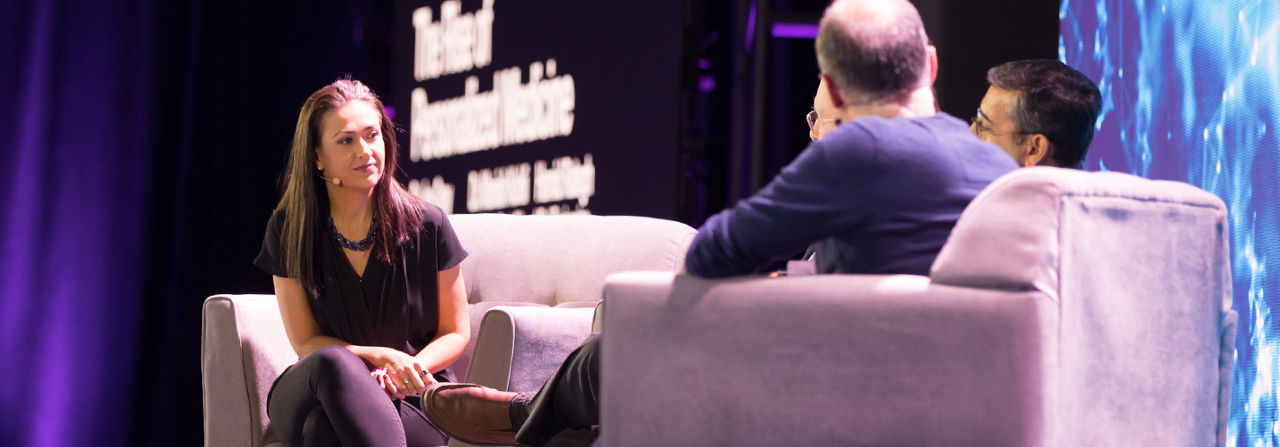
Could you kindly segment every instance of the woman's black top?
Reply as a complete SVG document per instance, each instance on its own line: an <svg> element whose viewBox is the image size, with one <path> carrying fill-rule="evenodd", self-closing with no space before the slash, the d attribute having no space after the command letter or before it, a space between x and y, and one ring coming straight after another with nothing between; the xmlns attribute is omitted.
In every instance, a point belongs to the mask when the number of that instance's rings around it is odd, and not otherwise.
<svg viewBox="0 0 1280 447"><path fill-rule="evenodd" d="M358 276L335 238L330 225L319 225L315 235L314 270L319 287L316 293L307 292L312 312L322 334L359 345L388 347L415 355L436 336L438 321L438 290L437 272L456 266L467 256L443 211L434 205L424 204L421 229L404 243L390 251L391 263L383 262L374 252L370 255L363 277ZM272 275L288 278L281 252L281 236L284 210L276 210L268 223L261 250L254 262L255 266Z"/></svg>

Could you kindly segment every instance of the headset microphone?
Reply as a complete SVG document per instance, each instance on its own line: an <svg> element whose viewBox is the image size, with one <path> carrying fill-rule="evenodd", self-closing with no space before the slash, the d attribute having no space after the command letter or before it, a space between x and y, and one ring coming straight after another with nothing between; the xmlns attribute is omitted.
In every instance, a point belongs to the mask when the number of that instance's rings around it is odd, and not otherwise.
<svg viewBox="0 0 1280 447"><path fill-rule="evenodd" d="M319 177L328 182L330 182L339 187L342 187L341 179L337 178L332 178L326 177L322 172Z"/></svg>

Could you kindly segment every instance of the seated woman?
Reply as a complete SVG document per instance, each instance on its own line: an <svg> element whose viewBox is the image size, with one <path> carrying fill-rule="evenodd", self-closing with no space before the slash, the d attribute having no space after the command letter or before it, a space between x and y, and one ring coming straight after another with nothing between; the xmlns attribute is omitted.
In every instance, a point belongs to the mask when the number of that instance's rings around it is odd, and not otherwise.
<svg viewBox="0 0 1280 447"><path fill-rule="evenodd" d="M301 108L284 177L284 193L269 222L255 265L272 276L286 333L300 360L285 370L273 385L266 404L273 432L287 445L409 446L446 444L447 437L433 427L418 408L418 395L430 384L454 379L446 368L462 354L470 336L464 284L459 264L467 256L442 210L413 196L394 179L397 149L393 125L376 95L358 80L339 80L313 93Z"/></svg>

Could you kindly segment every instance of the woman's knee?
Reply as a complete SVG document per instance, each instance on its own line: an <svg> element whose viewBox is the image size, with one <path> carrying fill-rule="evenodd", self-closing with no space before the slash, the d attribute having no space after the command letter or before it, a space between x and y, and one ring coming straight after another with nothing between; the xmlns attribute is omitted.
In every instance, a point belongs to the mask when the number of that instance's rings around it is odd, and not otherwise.
<svg viewBox="0 0 1280 447"><path fill-rule="evenodd" d="M334 428L323 408L317 407L310 412L306 418L302 428L301 439L298 444L303 447L340 446L342 445Z"/></svg>
<svg viewBox="0 0 1280 447"><path fill-rule="evenodd" d="M306 365L312 370L324 375L367 374L369 369L360 358L342 346L326 346L314 351L299 362Z"/></svg>

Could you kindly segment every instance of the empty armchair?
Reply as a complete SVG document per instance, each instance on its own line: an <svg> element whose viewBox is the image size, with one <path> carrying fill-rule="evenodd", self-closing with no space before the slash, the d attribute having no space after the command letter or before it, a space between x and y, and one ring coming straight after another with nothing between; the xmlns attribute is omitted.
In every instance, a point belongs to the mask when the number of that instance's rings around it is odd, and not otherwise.
<svg viewBox="0 0 1280 447"><path fill-rule="evenodd" d="M989 186L965 211L928 276L848 275L710 280L664 273L633 272L612 276L606 285L602 345L602 442L609 445L1224 445L1235 328L1231 289L1225 205L1217 197L1182 183L1147 180L1118 173L1092 173L1052 168L1029 168L1006 175Z"/></svg>

